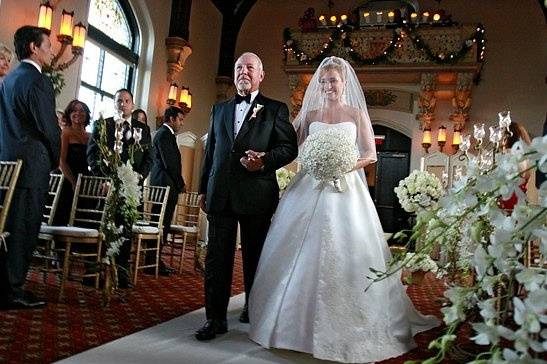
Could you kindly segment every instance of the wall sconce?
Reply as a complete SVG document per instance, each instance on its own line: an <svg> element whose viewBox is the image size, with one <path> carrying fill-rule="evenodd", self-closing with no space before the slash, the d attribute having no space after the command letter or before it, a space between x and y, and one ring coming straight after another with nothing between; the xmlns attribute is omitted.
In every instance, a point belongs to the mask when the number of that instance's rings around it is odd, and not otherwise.
<svg viewBox="0 0 547 364"><path fill-rule="evenodd" d="M364 14L363 12L363 16L365 20L366 25L367 24L370 24L370 14L369 12L365 12Z"/></svg>
<svg viewBox="0 0 547 364"><path fill-rule="evenodd" d="M459 147L461 143L461 132L455 130L453 134L452 143L453 148L457 151L459 150Z"/></svg>
<svg viewBox="0 0 547 364"><path fill-rule="evenodd" d="M429 20L429 14L430 16L429 12L423 12L422 17L422 21L423 23L427 23Z"/></svg>
<svg viewBox="0 0 547 364"><path fill-rule="evenodd" d="M183 110L185 113L189 113L191 109L192 105L192 95L188 87L183 86L181 90L181 92L179 100L179 105Z"/></svg>
<svg viewBox="0 0 547 364"><path fill-rule="evenodd" d="M390 23L393 23L394 21L395 13L393 11L389 11L387 15L388 15L388 19Z"/></svg>
<svg viewBox="0 0 547 364"><path fill-rule="evenodd" d="M178 98L178 104L177 106L181 108L185 113L189 113L191 109L192 105L192 95L188 87L182 86L181 88L180 97L177 98L178 91L178 86L175 82L170 85L167 102L168 105L173 105L177 104L177 100Z"/></svg>
<svg viewBox="0 0 547 364"><path fill-rule="evenodd" d="M433 20L436 24L437 23L440 21L441 17L439 13L435 13L433 16Z"/></svg>
<svg viewBox="0 0 547 364"><path fill-rule="evenodd" d="M431 146L431 139L432 141L431 134L431 129L429 128L424 128L423 133L422 141L422 145L425 150L426 153L428 153L428 150Z"/></svg>
<svg viewBox="0 0 547 364"><path fill-rule="evenodd" d="M441 125L439 128L438 132L438 136L437 139L440 150L442 153L445 143L446 145L446 137L447 137L446 133L446 129L445 127Z"/></svg>
<svg viewBox="0 0 547 364"><path fill-rule="evenodd" d="M62 13L60 29L56 39L62 44L60 50L54 57L50 65L51 69L57 71L63 71L75 62L79 56L83 54L87 29L81 22L73 26L73 22L74 12L69 12L63 9ZM39 8L39 12L38 27L45 29L49 32L51 29L53 9L49 1L44 1ZM73 56L69 61L61 64L57 64L69 45L71 45L71 49Z"/></svg>
<svg viewBox="0 0 547 364"><path fill-rule="evenodd" d="M418 22L418 18L417 20L418 14L416 12L412 12L410 16L410 19L411 23L416 23Z"/></svg>

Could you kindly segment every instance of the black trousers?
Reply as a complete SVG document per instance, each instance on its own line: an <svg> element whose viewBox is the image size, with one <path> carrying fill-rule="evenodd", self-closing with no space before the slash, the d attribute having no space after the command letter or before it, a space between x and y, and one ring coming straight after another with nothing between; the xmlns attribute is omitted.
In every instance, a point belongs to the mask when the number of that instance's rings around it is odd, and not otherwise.
<svg viewBox="0 0 547 364"><path fill-rule="evenodd" d="M209 237L207 254L205 261L205 287L206 315L207 319L226 319L227 309L231 292L231 290L238 221L240 225L245 293L247 301L251 290L263 245L271 222L272 214L262 215L239 215L227 211L220 214L208 214L209 228L208 238Z"/></svg>
<svg viewBox="0 0 547 364"><path fill-rule="evenodd" d="M5 228L10 234L6 240L8 249L7 253L1 248L0 253L0 297L6 297L9 295L16 295L22 291L30 265L32 257L38 241L38 237L47 193L47 184L44 188L16 188L12 200Z"/></svg>
<svg viewBox="0 0 547 364"><path fill-rule="evenodd" d="M167 240L168 233L170 229L171 224L178 200L179 193L171 187L169 194L167 204L165 210L163 221L163 234L162 247Z"/></svg>

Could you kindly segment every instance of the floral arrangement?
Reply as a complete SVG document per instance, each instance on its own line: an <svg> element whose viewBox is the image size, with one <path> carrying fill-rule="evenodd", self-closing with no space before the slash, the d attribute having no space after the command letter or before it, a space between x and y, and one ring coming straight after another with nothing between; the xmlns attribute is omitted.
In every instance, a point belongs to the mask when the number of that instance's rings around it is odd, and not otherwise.
<svg viewBox="0 0 547 364"><path fill-rule="evenodd" d="M105 289L105 300L107 305L112 292L117 286L117 268L115 260L121 246L129 240L133 224L137 221L139 214L137 209L142 197L142 192L138 184L141 177L132 167L132 157L135 148L141 148L140 143L141 130L136 130L123 132L123 124L124 120L120 118L115 121L115 140L112 150L108 145L106 131L106 123L102 116L98 119L99 136L98 145L100 153L100 166L102 174L110 178L112 182L110 186L111 192L106 203L105 219L106 223L103 229L105 235L106 255L102 262L107 266ZM124 165L120 155L123 149L123 140L132 136L136 142L128 147L130 158Z"/></svg>
<svg viewBox="0 0 547 364"><path fill-rule="evenodd" d="M276 177L277 181L280 191L284 191L287 187L289 184L291 180L295 175L295 173L294 172L282 167L282 168L276 170Z"/></svg>
<svg viewBox="0 0 547 364"><path fill-rule="evenodd" d="M477 154L468 158L467 174L458 181L447 195L440 198L437 209L418 211L417 222L413 229L412 239L422 238L424 242L417 253L429 254L435 246L440 246L441 253L458 255L460 251L467 250L468 254L457 259L466 260L473 280L465 284L457 279L449 279L449 288L445 291L446 303L442 310L444 322L447 326L445 332L429 344L431 348L437 350L437 354L424 362L431 363L440 363L455 349L458 330L465 323L469 323L475 332L471 338L477 346L476 351L468 355L468 363L545 363L547 331L547 271L531 267L527 263L527 254L535 244L542 256L547 256L547 183L543 183L539 190L539 204L532 204L519 189L524 173L532 173L536 170L547 172L547 136L534 138L530 146L520 141L514 144L509 153L499 154L500 130L508 127L507 114L500 114L499 127L491 129L489 146L482 141L486 137L482 127L477 128L475 134ZM377 272L374 281L384 279L402 268L401 257L396 257L385 272ZM500 198L511 196L515 192L519 200L511 211L503 210L498 203ZM462 143L463 151L467 153L471 146L470 138L466 137ZM458 264L449 263L443 268L459 272Z"/></svg>
<svg viewBox="0 0 547 364"><path fill-rule="evenodd" d="M61 70L57 70L46 64L43 68L44 75L45 75L49 78L52 83L53 88L55 97L56 97L60 94L62 90L65 85L65 81L64 76Z"/></svg>
<svg viewBox="0 0 547 364"><path fill-rule="evenodd" d="M340 181L344 174L348 173L354 168L358 158L358 153L355 140L349 132L338 128L326 128L309 135L303 145L300 157L303 168L312 176L316 179L323 182L333 182L336 189L340 192L342 192Z"/></svg>
<svg viewBox="0 0 547 364"><path fill-rule="evenodd" d="M426 171L421 171L415 170L407 177L400 181L398 187L395 187L394 190L403 209L408 212L415 212L423 210L435 208L438 200L444 193L444 189L440 180L434 175Z"/></svg>
<svg viewBox="0 0 547 364"><path fill-rule="evenodd" d="M427 272L432 271L430 272L436 273L438 269L437 263L432 259L429 255L421 253L406 253L405 260L406 263L404 267L407 271L413 272L422 271Z"/></svg>

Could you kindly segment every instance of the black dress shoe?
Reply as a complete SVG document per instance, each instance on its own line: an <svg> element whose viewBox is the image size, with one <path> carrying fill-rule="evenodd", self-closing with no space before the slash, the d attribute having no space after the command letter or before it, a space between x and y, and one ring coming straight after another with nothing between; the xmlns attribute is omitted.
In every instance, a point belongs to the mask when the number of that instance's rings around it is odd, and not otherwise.
<svg viewBox="0 0 547 364"><path fill-rule="evenodd" d="M2 309L31 309L40 308L46 306L46 301L42 299L38 299L32 292L27 291L23 291L17 294L9 296L7 302L4 303Z"/></svg>
<svg viewBox="0 0 547 364"><path fill-rule="evenodd" d="M210 340L215 338L217 334L223 334L227 332L227 320L218 320L210 319L206 321L203 327L196 331L195 336L197 340L202 341Z"/></svg>
<svg viewBox="0 0 547 364"><path fill-rule="evenodd" d="M239 321L243 323L249 323L248 306L246 305L244 306L239 318Z"/></svg>

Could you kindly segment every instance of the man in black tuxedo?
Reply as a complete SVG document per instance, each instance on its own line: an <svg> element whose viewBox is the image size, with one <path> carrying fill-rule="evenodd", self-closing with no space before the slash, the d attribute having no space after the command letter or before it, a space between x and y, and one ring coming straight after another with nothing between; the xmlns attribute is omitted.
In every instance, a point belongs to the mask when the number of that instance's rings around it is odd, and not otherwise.
<svg viewBox="0 0 547 364"><path fill-rule="evenodd" d="M268 98L258 92L259 86L265 76L260 58L252 53L243 53L236 62L234 69L234 82L238 93L235 98L213 106L200 183L200 200L202 208L208 214L209 228L209 237L205 268L206 324L195 333L198 340L208 340L227 331L226 314L230 295L238 222L240 226L246 301L249 296L264 241L278 202L279 192L275 171L295 159L298 152L296 133L289 121L289 113L286 104ZM248 322L247 305L245 305L239 321Z"/></svg>
<svg viewBox="0 0 547 364"><path fill-rule="evenodd" d="M0 89L0 160L11 161L21 159L23 163L13 198L5 229L11 234L7 239L7 253L0 249L0 305L4 308L33 308L45 305L44 301L38 299L30 292L23 289L33 252L36 246L49 182L49 173L58 166L60 151L60 132L55 111L55 99L52 83L42 72L42 67L52 61L51 45L48 34L45 30L31 26L24 26L15 31L14 42L17 56L21 64L5 78Z"/></svg>
<svg viewBox="0 0 547 364"><path fill-rule="evenodd" d="M120 89L115 94L115 107L124 121L124 127L123 131L124 135L121 155L121 159L123 163L130 159L130 154L129 147L135 143L133 136L135 128L140 128L142 131L142 138L140 141L141 148L135 148L133 156L133 169L143 177L140 182L141 186L150 171L151 160L150 153L151 136L149 126L132 118L132 113L134 105L133 98L133 94L127 89ZM87 151L87 160L93 174L98 176L102 176L100 154L98 143L100 137L99 133L98 122L96 122L92 135L89 139ZM132 286L129 280L129 259L131 248L131 242L125 242L120 249L117 261L118 265L124 268L118 272L119 288L129 288ZM105 119L107 142L109 148L113 149L115 140L115 121L113 117ZM131 240L131 232L128 232L127 239Z"/></svg>
<svg viewBox="0 0 547 364"><path fill-rule="evenodd" d="M174 106L167 108L164 114L164 123L157 131L153 141L152 158L152 166L150 174L150 185L157 186L170 186L170 191L163 221L163 235L162 246L167 241L167 237L177 202L179 194L185 191L185 184L182 176L181 157L176 140L176 133L180 132L184 123L184 114L183 110ZM175 271L171 268L166 266L160 259L159 273L162 275L168 275Z"/></svg>

